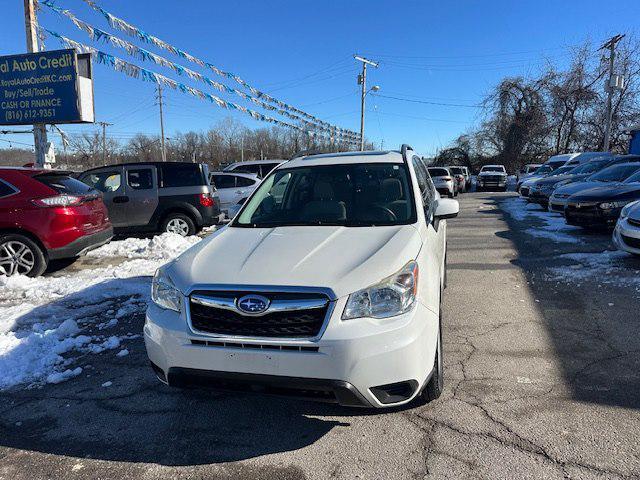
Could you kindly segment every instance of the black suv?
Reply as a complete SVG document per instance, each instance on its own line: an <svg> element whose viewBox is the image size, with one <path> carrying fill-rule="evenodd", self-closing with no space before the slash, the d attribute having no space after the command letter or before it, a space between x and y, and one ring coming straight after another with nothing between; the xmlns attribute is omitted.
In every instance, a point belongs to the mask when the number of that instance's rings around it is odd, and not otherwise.
<svg viewBox="0 0 640 480"><path fill-rule="evenodd" d="M116 233L133 232L172 232L185 236L194 234L204 227L219 224L222 220L219 198L215 189L208 184L209 169L205 164L180 162L145 162L113 165L87 170L78 176L79 180L102 192L104 202L107 208Z"/></svg>

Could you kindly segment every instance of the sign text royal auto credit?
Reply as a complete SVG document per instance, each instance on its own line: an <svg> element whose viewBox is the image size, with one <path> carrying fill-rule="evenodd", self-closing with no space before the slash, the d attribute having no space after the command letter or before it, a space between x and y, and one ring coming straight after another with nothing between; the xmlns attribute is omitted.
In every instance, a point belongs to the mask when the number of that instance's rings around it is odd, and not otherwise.
<svg viewBox="0 0 640 480"><path fill-rule="evenodd" d="M13 125L39 123L54 123L73 122L79 120L79 108L77 90L76 56L73 50L60 50L37 53L0 57L0 125Z"/></svg>

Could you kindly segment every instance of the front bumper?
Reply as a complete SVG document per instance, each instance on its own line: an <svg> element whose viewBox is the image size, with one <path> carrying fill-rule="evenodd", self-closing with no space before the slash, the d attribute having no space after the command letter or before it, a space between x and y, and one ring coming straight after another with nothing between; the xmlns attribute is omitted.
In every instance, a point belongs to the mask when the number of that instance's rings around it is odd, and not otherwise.
<svg viewBox="0 0 640 480"><path fill-rule="evenodd" d="M622 208L607 210L600 209L597 204L577 207L575 204L568 203L564 211L566 221L568 225L579 226L589 228L601 228L610 229L614 227L620 215Z"/></svg>
<svg viewBox="0 0 640 480"><path fill-rule="evenodd" d="M501 180L486 179L478 178L477 181L477 187L482 188L506 188L507 184L507 179Z"/></svg>
<svg viewBox="0 0 640 480"><path fill-rule="evenodd" d="M613 235L613 241L616 247L621 250L637 255L640 255L640 224L636 225L630 224L628 219L620 219L617 223Z"/></svg>
<svg viewBox="0 0 640 480"><path fill-rule="evenodd" d="M47 252L50 260L69 258L80 256L109 242L114 235L113 227L111 226L103 230L89 235L83 236L68 244L66 246L54 249L49 249Z"/></svg>
<svg viewBox="0 0 640 480"><path fill-rule="evenodd" d="M566 199L559 199L555 198L552 196L549 200L549 211L563 215L564 215L564 212L566 204Z"/></svg>
<svg viewBox="0 0 640 480"><path fill-rule="evenodd" d="M537 203L541 205L546 206L549 204L549 196L543 192L541 191L535 190L531 190L528 196L528 199L532 202Z"/></svg>
<svg viewBox="0 0 640 480"><path fill-rule="evenodd" d="M162 309L151 303L147 310L144 335L148 356L160 378L171 384L202 383L219 388L242 386L267 393L286 393L302 390L307 398L309 392L322 392L312 398L343 404L381 408L408 403L421 391L430 376L434 363L439 321L437 315L419 302L406 314L382 320L364 318L344 321L340 318L347 298L338 299L322 337L314 342L310 340L241 338L196 334L189 329L185 315ZM394 386L400 383L411 386L411 391L401 399L386 399L376 387Z"/></svg>

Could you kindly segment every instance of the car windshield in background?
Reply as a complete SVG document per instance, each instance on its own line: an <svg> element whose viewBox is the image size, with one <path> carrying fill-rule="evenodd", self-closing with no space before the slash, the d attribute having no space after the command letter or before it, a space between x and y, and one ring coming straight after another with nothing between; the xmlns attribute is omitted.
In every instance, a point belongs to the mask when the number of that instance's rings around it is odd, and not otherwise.
<svg viewBox="0 0 640 480"><path fill-rule="evenodd" d="M636 164L632 165L617 165L609 167L589 177L589 180L604 182L619 182L626 179L640 169L640 164Z"/></svg>
<svg viewBox="0 0 640 480"><path fill-rule="evenodd" d="M570 173L575 174L581 174L594 173L598 171L606 165L612 160L609 159L604 160L592 161L577 167Z"/></svg>
<svg viewBox="0 0 640 480"><path fill-rule="evenodd" d="M450 167L449 170L451 173L459 175L463 175L464 173L462 169L458 167Z"/></svg>
<svg viewBox="0 0 640 480"><path fill-rule="evenodd" d="M86 184L67 175L45 174L34 176L34 178L53 189L60 194L77 195L85 195L98 192L96 190Z"/></svg>
<svg viewBox="0 0 640 480"><path fill-rule="evenodd" d="M638 171L629 177L624 180L624 183L640 183L640 168Z"/></svg>
<svg viewBox="0 0 640 480"><path fill-rule="evenodd" d="M338 225L359 227L366 226L406 224L416 222L416 212L406 164L394 164L377 163L341 165L316 166L278 170L264 181L231 226L263 228L285 226Z"/></svg>
<svg viewBox="0 0 640 480"><path fill-rule="evenodd" d="M534 174L545 174L550 172L554 170L549 166L548 165L544 165L535 170Z"/></svg>
<svg viewBox="0 0 640 480"><path fill-rule="evenodd" d="M576 168L575 164L574 166L568 166L562 167L554 171L549 175L551 176L557 176L566 174L572 171Z"/></svg>
<svg viewBox="0 0 640 480"><path fill-rule="evenodd" d="M441 168L428 168L429 173L431 177L439 177L450 176L450 174L448 170Z"/></svg>
<svg viewBox="0 0 640 480"><path fill-rule="evenodd" d="M505 173L505 172L504 168L500 167L483 167L481 171L484 172L496 172Z"/></svg>

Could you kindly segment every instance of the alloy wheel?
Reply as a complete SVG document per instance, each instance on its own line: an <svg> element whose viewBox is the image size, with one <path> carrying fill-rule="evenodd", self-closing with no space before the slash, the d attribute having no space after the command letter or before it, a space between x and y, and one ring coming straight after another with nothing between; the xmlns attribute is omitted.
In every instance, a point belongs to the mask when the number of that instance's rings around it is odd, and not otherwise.
<svg viewBox="0 0 640 480"><path fill-rule="evenodd" d="M166 231L172 233L176 233L184 237L188 235L189 230L189 226L186 221L180 218L175 218L168 221L166 227Z"/></svg>
<svg viewBox="0 0 640 480"><path fill-rule="evenodd" d="M0 245L0 273L9 276L16 274L21 274L26 275L30 273L36 262L35 254L29 246L17 240L10 240Z"/></svg>

